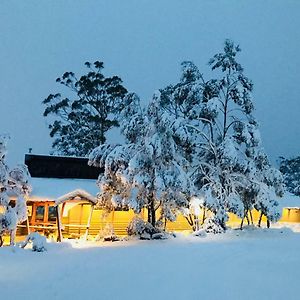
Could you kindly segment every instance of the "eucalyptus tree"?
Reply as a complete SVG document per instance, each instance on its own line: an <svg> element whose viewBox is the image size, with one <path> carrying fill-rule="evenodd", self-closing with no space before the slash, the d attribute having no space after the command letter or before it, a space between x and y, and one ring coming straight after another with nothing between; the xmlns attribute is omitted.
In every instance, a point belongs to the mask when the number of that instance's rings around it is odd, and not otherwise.
<svg viewBox="0 0 300 300"><path fill-rule="evenodd" d="M55 153L74 156L87 156L91 150L98 146L106 142L106 132L118 125L117 116L123 105L123 99L127 93L127 89L123 86L121 78L117 76L107 77L103 76L103 62L96 61L92 64L86 61L85 65L88 69L88 73L79 78L72 72L66 72L55 81L68 88L68 96L64 97L59 93L49 95L43 102L46 107L44 113L44 117L51 116L51 122L49 126L50 131L50 135L54 140L52 145Z"/></svg>

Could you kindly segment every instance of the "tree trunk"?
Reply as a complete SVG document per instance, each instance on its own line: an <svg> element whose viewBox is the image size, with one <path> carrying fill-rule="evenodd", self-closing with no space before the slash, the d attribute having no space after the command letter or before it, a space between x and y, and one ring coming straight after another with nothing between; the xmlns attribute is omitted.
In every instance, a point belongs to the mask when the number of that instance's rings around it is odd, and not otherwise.
<svg viewBox="0 0 300 300"><path fill-rule="evenodd" d="M225 98L224 103L224 110L223 114L224 118L223 123L224 128L223 129L223 139L224 141L227 131L227 116L228 118L227 114L229 98L228 93L228 89L227 89ZM228 85L230 85L229 82L228 83ZM228 81L228 77L227 80Z"/></svg>
<svg viewBox="0 0 300 300"><path fill-rule="evenodd" d="M186 219L188 223L193 229L194 231L194 225L193 218L191 214L187 215L189 216L185 216L185 220Z"/></svg>
<svg viewBox="0 0 300 300"><path fill-rule="evenodd" d="M248 210L245 210L244 213L244 215L241 222L240 229L242 230L243 229L244 219L246 218L248 222L248 226L249 224L249 219L247 215L248 214Z"/></svg>
<svg viewBox="0 0 300 300"><path fill-rule="evenodd" d="M151 214L151 223L154 228L156 225L156 214L154 206L154 202L151 206L152 213Z"/></svg>
<svg viewBox="0 0 300 300"><path fill-rule="evenodd" d="M15 244L16 229L14 229L10 231L10 246L14 246Z"/></svg>
<svg viewBox="0 0 300 300"><path fill-rule="evenodd" d="M240 230L244 229L243 228L243 226L244 218L242 218L240 226Z"/></svg>
<svg viewBox="0 0 300 300"><path fill-rule="evenodd" d="M199 223L200 223L199 220L198 216L195 216L195 231L199 231L200 228Z"/></svg>
<svg viewBox="0 0 300 300"><path fill-rule="evenodd" d="M252 226L254 224L253 217L251 209L249 212L250 216L251 224Z"/></svg>
<svg viewBox="0 0 300 300"><path fill-rule="evenodd" d="M250 225L250 221L248 215L248 211L246 215L247 224Z"/></svg>
<svg viewBox="0 0 300 300"><path fill-rule="evenodd" d="M153 227L155 227L156 223L156 216L154 203L154 199L152 197L149 199L148 212L148 222L152 224Z"/></svg>
<svg viewBox="0 0 300 300"><path fill-rule="evenodd" d="M261 213L258 221L258 227L261 227L261 223L263 215L262 211Z"/></svg>
<svg viewBox="0 0 300 300"><path fill-rule="evenodd" d="M151 214L150 205L148 205L148 214L147 219L148 223L151 223Z"/></svg>
<svg viewBox="0 0 300 300"><path fill-rule="evenodd" d="M203 211L203 216L201 225L203 225L206 217L206 210L204 206Z"/></svg>

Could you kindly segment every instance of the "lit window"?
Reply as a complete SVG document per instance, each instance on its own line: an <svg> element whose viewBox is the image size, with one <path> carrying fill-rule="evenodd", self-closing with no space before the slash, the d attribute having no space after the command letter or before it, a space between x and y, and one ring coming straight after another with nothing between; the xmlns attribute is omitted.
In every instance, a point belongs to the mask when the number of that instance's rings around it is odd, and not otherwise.
<svg viewBox="0 0 300 300"><path fill-rule="evenodd" d="M49 222L56 221L56 207L54 206L49 206L48 209L48 220Z"/></svg>
<svg viewBox="0 0 300 300"><path fill-rule="evenodd" d="M44 220L45 206L37 206L36 209L36 220L38 221L42 221Z"/></svg>

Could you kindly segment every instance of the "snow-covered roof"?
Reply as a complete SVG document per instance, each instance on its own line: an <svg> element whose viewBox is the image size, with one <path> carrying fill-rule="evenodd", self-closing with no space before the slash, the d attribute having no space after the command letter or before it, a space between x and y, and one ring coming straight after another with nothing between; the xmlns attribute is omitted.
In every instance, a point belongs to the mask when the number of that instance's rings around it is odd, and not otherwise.
<svg viewBox="0 0 300 300"><path fill-rule="evenodd" d="M53 200L54 201L67 195L72 196L74 192L78 194L77 196L81 196L77 193L81 193L82 196L88 196L89 194L89 199L95 199L96 196L99 191L96 185L96 180L90 179L68 179L46 178L31 178L32 192L28 199L34 200L45 201ZM94 203L94 200L90 201Z"/></svg>
<svg viewBox="0 0 300 300"><path fill-rule="evenodd" d="M64 195L63 195L55 200L56 205L62 204L63 203L71 199L77 200L76 199L76 198L80 198L78 200L84 199L87 200L92 203L95 204L97 203L97 199L96 198L85 191L83 190L78 189L76 190L71 192Z"/></svg>
<svg viewBox="0 0 300 300"><path fill-rule="evenodd" d="M300 197L293 194L289 192L286 192L283 197L283 198L278 200L279 204L282 208L300 208Z"/></svg>

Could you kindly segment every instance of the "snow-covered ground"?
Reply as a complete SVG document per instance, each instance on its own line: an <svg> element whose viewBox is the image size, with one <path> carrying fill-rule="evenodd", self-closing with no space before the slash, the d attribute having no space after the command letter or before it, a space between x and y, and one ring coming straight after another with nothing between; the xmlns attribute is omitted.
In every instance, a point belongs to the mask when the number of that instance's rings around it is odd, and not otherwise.
<svg viewBox="0 0 300 300"><path fill-rule="evenodd" d="M225 234L202 237L182 236L170 240L158 241L142 241L94 243L67 242L62 244L48 243L48 252L36 253L28 249L4 247L0 249L0 284L1 290L0 299L86 299L223 299L290 299L299 299L300 269L300 235L298 226L292 227L280 227L268 230L249 228L243 231L230 231Z"/></svg>

